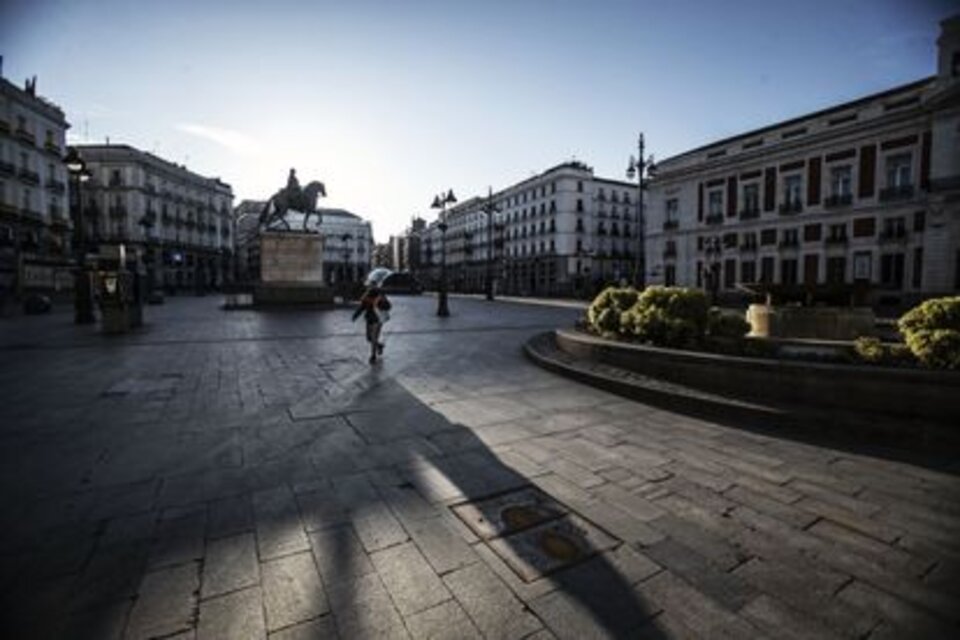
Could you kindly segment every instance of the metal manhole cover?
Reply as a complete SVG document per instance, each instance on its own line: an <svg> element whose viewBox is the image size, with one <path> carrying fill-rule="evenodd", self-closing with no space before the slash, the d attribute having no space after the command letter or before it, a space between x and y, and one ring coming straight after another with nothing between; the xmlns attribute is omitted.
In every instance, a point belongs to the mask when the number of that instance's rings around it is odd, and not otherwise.
<svg viewBox="0 0 960 640"><path fill-rule="evenodd" d="M465 503L452 507L455 514L480 538L487 540L517 532L564 515L568 510L538 490L531 487L478 501Z"/></svg>
<svg viewBox="0 0 960 640"><path fill-rule="evenodd" d="M600 552L616 547L621 542L534 487L529 487L523 489L476 501L451 506L455 514L477 535L525 582L530 582L561 569L580 562Z"/></svg>

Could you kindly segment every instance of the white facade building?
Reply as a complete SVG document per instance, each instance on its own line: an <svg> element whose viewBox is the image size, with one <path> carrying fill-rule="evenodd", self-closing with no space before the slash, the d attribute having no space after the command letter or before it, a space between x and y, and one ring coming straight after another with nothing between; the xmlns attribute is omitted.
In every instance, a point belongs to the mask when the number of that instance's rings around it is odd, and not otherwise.
<svg viewBox="0 0 960 640"><path fill-rule="evenodd" d="M371 223L344 209L330 208L317 208L317 216L309 217L307 229L324 235L324 274L327 284L361 281L370 270L374 251L374 243ZM238 252L242 257L240 267L246 281L256 281L259 277L259 216L265 205L265 201L243 200L235 212L239 229ZM296 212L290 212L287 217L293 231L302 230L302 215Z"/></svg>
<svg viewBox="0 0 960 640"><path fill-rule="evenodd" d="M622 280L635 281L639 249L636 221L638 210L638 185L596 177L591 167L579 162L568 162L484 197L472 197L446 210L447 233L441 233L439 221L433 221L422 234L421 259L428 272L424 280L432 285L438 277L445 243L448 284L452 290L483 291L490 273L502 292L521 295L588 295L609 283ZM492 202L497 212L488 215L484 209Z"/></svg>
<svg viewBox="0 0 960 640"><path fill-rule="evenodd" d="M0 76L0 288L22 290L47 290L72 286L69 266L71 258L70 234L71 230L67 172L63 162L66 130L69 126L61 109L36 94L34 79L21 89Z"/></svg>
<svg viewBox="0 0 960 640"><path fill-rule="evenodd" d="M233 278L234 231L231 187L216 178L207 178L151 154L126 145L83 145L77 147L93 177L82 188L86 237L103 244L124 244L140 253L146 269L149 287L163 287L169 290L200 290L218 287Z"/></svg>
<svg viewBox="0 0 960 640"><path fill-rule="evenodd" d="M751 285L793 298L847 300L906 306L921 298L960 290L960 17L943 22L936 76L710 144L659 162L656 178L650 183L645 246L651 282L708 288L723 297L742 294L740 285Z"/></svg>

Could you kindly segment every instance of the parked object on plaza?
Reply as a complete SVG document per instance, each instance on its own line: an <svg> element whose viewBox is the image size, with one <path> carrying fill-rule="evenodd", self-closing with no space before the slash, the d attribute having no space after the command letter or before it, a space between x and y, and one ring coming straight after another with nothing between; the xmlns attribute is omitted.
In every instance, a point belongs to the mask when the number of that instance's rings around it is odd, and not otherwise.
<svg viewBox="0 0 960 640"><path fill-rule="evenodd" d="M23 303L23 309L25 314L36 315L48 313L51 311L52 305L50 298L48 296L34 293L26 296Z"/></svg>
<svg viewBox="0 0 960 640"><path fill-rule="evenodd" d="M359 305L351 317L354 322L363 314L366 325L366 339L370 345L371 351L369 361L372 365L377 361L377 357L382 355L385 346L381 340L381 332L384 324L389 318L389 312L392 306L388 299L375 284L369 287L361 298Z"/></svg>

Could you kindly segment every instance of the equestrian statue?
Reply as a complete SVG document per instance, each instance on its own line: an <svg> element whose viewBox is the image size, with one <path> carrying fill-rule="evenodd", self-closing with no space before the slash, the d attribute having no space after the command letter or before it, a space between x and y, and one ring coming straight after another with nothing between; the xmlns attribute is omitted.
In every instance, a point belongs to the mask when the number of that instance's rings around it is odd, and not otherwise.
<svg viewBox="0 0 960 640"><path fill-rule="evenodd" d="M303 232L308 230L307 224L311 215L316 215L319 223L322 219L317 210L316 203L318 196L326 197L326 193L324 183L314 180L301 189L295 170L291 168L286 187L280 189L267 201L260 215L260 227L266 229L275 229L282 228L288 231L292 229L286 217L287 211L297 211L303 213Z"/></svg>

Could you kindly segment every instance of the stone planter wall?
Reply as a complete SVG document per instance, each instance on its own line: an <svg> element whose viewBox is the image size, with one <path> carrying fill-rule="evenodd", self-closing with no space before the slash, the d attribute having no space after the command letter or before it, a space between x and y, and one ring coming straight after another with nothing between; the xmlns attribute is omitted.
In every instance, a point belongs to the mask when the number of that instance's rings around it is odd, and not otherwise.
<svg viewBox="0 0 960 640"><path fill-rule="evenodd" d="M576 331L558 330L556 336L558 347L572 355L594 359L635 372L709 391L758 402L766 400L821 407L834 407L842 410L926 419L944 423L957 423L960 412L960 372L933 371L737 357L636 345L606 340Z"/></svg>
<svg viewBox="0 0 960 640"><path fill-rule="evenodd" d="M805 338L827 340L853 340L862 336L871 336L876 333L874 312L869 308L777 306L770 306L763 304L751 304L747 309L746 320L751 326L751 337Z"/></svg>

